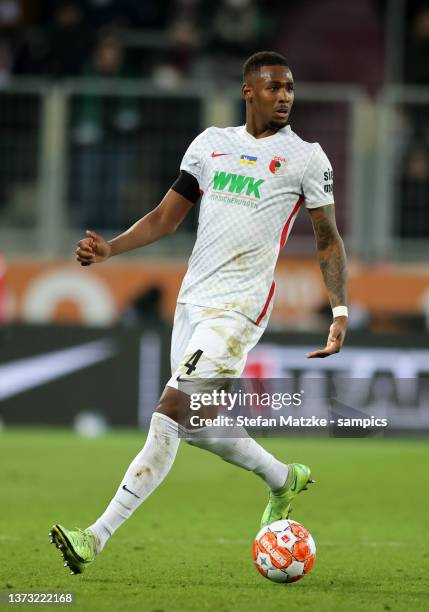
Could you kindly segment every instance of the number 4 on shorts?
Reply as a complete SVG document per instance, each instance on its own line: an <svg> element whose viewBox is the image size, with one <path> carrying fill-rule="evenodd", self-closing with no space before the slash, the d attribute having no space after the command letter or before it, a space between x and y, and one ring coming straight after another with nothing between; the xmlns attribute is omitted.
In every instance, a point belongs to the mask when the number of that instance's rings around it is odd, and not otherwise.
<svg viewBox="0 0 429 612"><path fill-rule="evenodd" d="M203 351L201 350L197 350L189 359L184 365L188 368L186 373L189 375L190 374L196 369L196 366L203 353Z"/></svg>

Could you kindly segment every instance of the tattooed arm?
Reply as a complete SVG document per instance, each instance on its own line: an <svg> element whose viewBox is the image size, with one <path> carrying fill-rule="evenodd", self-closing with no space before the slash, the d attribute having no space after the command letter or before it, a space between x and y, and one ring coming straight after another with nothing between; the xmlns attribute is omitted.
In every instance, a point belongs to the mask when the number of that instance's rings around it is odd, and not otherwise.
<svg viewBox="0 0 429 612"><path fill-rule="evenodd" d="M331 307L347 305L347 260L343 242L336 226L334 205L330 204L309 210L315 236L320 267L328 293ZM347 327L347 317L342 316L335 318L331 326L326 346L325 348L307 354L308 358L319 357L325 357L340 351L344 340Z"/></svg>

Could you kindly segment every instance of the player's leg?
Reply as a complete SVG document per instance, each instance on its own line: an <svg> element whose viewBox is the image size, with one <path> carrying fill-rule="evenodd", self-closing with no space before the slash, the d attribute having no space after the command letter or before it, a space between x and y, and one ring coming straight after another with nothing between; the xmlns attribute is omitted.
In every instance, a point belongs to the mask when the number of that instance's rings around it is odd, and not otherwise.
<svg viewBox="0 0 429 612"><path fill-rule="evenodd" d="M169 471L174 461L180 441L177 422L179 392L176 389L166 386L152 417L146 442L143 448L134 459L128 468L113 499L98 520L88 528L96 536L98 553L102 550L107 540L131 515L162 481ZM175 313L171 345L171 361L172 369L176 366L188 343L193 331L192 323L185 305L178 304Z"/></svg>
<svg viewBox="0 0 429 612"><path fill-rule="evenodd" d="M60 525L55 525L50 532L53 541L63 554L65 563L69 566L73 573L81 573L86 565L94 560L95 556L103 549L107 541L115 532L135 511L162 482L168 473L175 459L179 444L178 427L177 422L159 412L155 412L152 417L148 435L144 447L136 456L129 466L114 496L101 516L85 530L68 530ZM177 395L177 391L168 388L167 395Z"/></svg>
<svg viewBox="0 0 429 612"><path fill-rule="evenodd" d="M243 372L248 353L259 340L264 331L243 316L231 311L215 311L211 308L209 317L205 308L193 307L190 313L194 331L185 352L184 357L168 384L177 385L177 376L200 381L223 375L218 372L225 372L225 376L238 378ZM228 429L228 435L213 437L213 428L204 428L195 433L187 431L184 437L188 443L216 454L224 460L254 473L263 479L270 489L270 499L261 521L265 524L285 517L290 513L290 501L312 481L309 468L301 464L292 463L288 465L280 461L249 436L243 427L235 426L233 431ZM186 366L191 363L192 369Z"/></svg>
<svg viewBox="0 0 429 612"><path fill-rule="evenodd" d="M251 437L243 427L238 426L228 432L228 437L212 437L209 431L199 431L195 434L188 431L185 441L192 446L212 452L227 462L252 472L264 480L268 487L272 490L278 490L285 484L288 474L288 465L278 460Z"/></svg>
<svg viewBox="0 0 429 612"><path fill-rule="evenodd" d="M113 534L135 511L163 481L173 465L179 445L178 428L177 423L165 415L155 411L152 417L147 438L144 446L130 464L113 498L102 515L88 529L96 536L97 546L97 552L101 551L107 541Z"/></svg>
<svg viewBox="0 0 429 612"><path fill-rule="evenodd" d="M185 378L192 387L192 380L199 381L223 376L238 378L242 373L248 353L257 342L264 331L242 315L231 311L224 311L191 306L189 312L193 333L174 374L167 385L178 386L177 377ZM213 437L213 428L205 428L195 433L188 431L182 434L188 443L216 454L226 461L255 473L265 481L270 489L277 490L285 484L288 474L288 466L277 459L249 436L243 427L235 426L234 431L228 430L228 436Z"/></svg>
<svg viewBox="0 0 429 612"><path fill-rule="evenodd" d="M307 465L295 463L286 464L281 462L268 452L259 444L249 436L243 427L238 427L231 433L235 437L211 437L209 432L198 432L197 437L190 434L185 440L190 444L218 455L224 460L254 473L263 479L269 488L269 501L264 511L261 521L261 527L277 520L288 517L291 511L291 502L300 492L307 489L307 485L313 482L310 469Z"/></svg>
<svg viewBox="0 0 429 612"><path fill-rule="evenodd" d="M177 422L178 402L178 391L167 386L161 397L156 411L153 415L145 445L130 464L113 498L101 516L85 530L77 529L69 530L60 525L54 525L50 533L52 541L62 552L65 562L73 573L81 573L87 564L93 561L95 557L103 548L107 541L113 534L135 511L163 480L168 473L174 461L180 441ZM172 363L175 365L178 359L173 358L187 344L191 333L184 308L178 305L172 339ZM176 416L175 420L168 415Z"/></svg>

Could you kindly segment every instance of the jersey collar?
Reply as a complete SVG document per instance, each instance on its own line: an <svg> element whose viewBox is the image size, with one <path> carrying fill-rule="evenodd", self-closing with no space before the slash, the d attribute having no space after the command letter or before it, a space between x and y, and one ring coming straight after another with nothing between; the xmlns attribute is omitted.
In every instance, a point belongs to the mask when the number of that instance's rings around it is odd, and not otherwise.
<svg viewBox="0 0 429 612"><path fill-rule="evenodd" d="M246 125L242 125L244 126L240 126L240 132L246 139L254 144L262 144L266 142L276 138L282 134L287 134L291 132L290 124L279 130L273 135L261 138L256 138L246 130Z"/></svg>

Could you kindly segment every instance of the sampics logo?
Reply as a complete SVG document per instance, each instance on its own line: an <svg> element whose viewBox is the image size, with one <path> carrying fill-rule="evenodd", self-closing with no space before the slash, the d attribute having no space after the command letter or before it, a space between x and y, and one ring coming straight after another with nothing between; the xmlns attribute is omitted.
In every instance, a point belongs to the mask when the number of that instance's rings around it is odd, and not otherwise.
<svg viewBox="0 0 429 612"><path fill-rule="evenodd" d="M257 208L261 197L260 188L266 180L253 177L220 171L216 171L213 180L213 189L210 198L214 200L237 204L250 208Z"/></svg>
<svg viewBox="0 0 429 612"><path fill-rule="evenodd" d="M275 156L270 162L269 165L269 169L271 173L277 175L281 175L285 173L287 166L287 159L284 158L279 156Z"/></svg>

